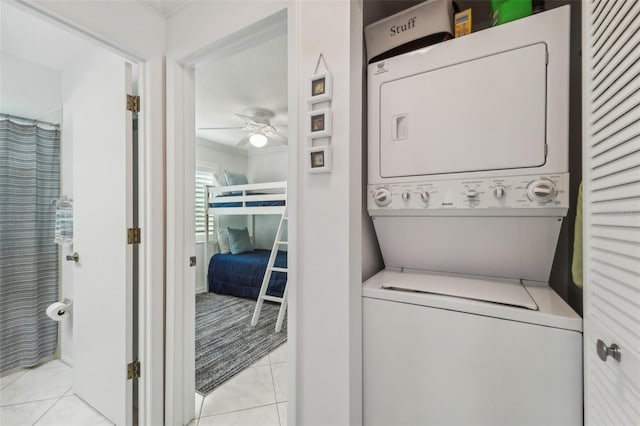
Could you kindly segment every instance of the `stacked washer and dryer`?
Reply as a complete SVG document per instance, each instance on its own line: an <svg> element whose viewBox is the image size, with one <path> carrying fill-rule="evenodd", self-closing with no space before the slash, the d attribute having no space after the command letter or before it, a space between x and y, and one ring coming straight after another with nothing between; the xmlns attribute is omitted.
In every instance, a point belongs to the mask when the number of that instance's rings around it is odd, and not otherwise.
<svg viewBox="0 0 640 426"><path fill-rule="evenodd" d="M363 400L365 425L582 425L582 319L547 285L561 226L569 204L568 141L569 75L569 6L564 6L507 24L372 63L368 67L368 210L373 222L386 267L363 284Z"/></svg>

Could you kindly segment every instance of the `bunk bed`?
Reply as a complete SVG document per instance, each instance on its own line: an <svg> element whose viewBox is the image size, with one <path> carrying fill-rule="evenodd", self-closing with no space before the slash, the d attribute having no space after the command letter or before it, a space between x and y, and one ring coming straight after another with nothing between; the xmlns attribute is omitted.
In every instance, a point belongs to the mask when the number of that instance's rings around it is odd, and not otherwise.
<svg viewBox="0 0 640 426"><path fill-rule="evenodd" d="M270 257L273 251L274 260L271 266L272 272L269 276L267 295L272 297L281 298L286 287L287 273L278 271L287 269L287 253L277 249L286 242L278 241L272 250L258 249L239 254L225 254L219 253L218 231L219 227L219 215L246 215L251 218L250 235L255 236L255 222L254 215L277 215L284 216L286 210L287 186L286 181L228 186L206 186L205 197L206 204L205 219L205 229L209 229L210 220L214 223L213 239L209 232L205 233L205 252L208 257L216 243L218 250L210 259L206 276L205 288L210 292L254 299L259 298L262 282L266 274Z"/></svg>

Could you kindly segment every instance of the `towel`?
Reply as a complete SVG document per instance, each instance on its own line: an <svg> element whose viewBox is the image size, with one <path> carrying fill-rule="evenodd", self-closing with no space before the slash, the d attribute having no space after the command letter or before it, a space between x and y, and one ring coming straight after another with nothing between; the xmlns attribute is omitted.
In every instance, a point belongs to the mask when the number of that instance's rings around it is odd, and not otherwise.
<svg viewBox="0 0 640 426"><path fill-rule="evenodd" d="M55 219L55 235L54 242L60 245L67 245L73 243L73 202L64 196L56 202Z"/></svg>
<svg viewBox="0 0 640 426"><path fill-rule="evenodd" d="M574 241L572 265L572 271L573 281L578 287L583 288L583 226L582 213L583 215L582 206L582 182L579 187L576 209L574 236Z"/></svg>

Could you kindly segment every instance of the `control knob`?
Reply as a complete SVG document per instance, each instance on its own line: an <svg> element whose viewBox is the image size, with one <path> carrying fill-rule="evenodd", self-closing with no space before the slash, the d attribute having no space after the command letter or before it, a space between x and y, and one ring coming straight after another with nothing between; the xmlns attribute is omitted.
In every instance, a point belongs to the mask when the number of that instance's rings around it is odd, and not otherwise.
<svg viewBox="0 0 640 426"><path fill-rule="evenodd" d="M402 193L402 198L404 201L408 201L410 198L410 191L407 190Z"/></svg>
<svg viewBox="0 0 640 426"><path fill-rule="evenodd" d="M554 199L557 194L557 190L555 185L551 180L544 180L532 181L529 185L527 190L527 194L530 200L542 203L546 203Z"/></svg>
<svg viewBox="0 0 640 426"><path fill-rule="evenodd" d="M506 195L506 189L503 185L499 185L495 187L494 186L493 193L495 198L497 199L501 199L505 197Z"/></svg>
<svg viewBox="0 0 640 426"><path fill-rule="evenodd" d="M425 204L429 202L430 198L430 196L429 192L425 191L421 191L420 193L420 197L421 199Z"/></svg>
<svg viewBox="0 0 640 426"><path fill-rule="evenodd" d="M378 188L373 195L374 201L377 205L382 207L386 206L390 204L392 199L392 195L390 191L386 188Z"/></svg>
<svg viewBox="0 0 640 426"><path fill-rule="evenodd" d="M477 200L478 196L478 192L475 190L472 189L467 191L466 197L471 201Z"/></svg>

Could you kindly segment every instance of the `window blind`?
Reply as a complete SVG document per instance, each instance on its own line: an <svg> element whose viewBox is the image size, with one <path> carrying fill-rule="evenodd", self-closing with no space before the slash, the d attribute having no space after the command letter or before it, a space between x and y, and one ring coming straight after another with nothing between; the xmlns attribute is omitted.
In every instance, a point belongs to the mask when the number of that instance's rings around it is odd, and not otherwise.
<svg viewBox="0 0 640 426"><path fill-rule="evenodd" d="M200 235L204 236L205 232L205 223L206 201L206 185L213 185L213 171L196 170L195 175L195 230L196 236ZM209 233L213 232L213 220L209 220Z"/></svg>

